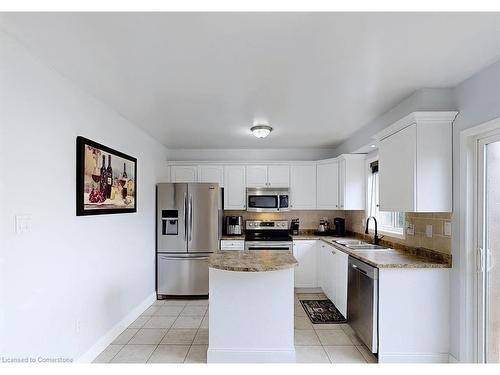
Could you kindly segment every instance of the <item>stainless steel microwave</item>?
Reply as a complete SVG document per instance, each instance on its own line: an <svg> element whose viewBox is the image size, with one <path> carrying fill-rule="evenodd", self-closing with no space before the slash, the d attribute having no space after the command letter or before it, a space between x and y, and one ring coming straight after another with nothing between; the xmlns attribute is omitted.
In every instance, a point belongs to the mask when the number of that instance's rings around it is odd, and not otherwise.
<svg viewBox="0 0 500 375"><path fill-rule="evenodd" d="M247 206L247 211L256 212L275 212L288 211L290 208L290 196L288 188L247 188L246 200Z"/></svg>

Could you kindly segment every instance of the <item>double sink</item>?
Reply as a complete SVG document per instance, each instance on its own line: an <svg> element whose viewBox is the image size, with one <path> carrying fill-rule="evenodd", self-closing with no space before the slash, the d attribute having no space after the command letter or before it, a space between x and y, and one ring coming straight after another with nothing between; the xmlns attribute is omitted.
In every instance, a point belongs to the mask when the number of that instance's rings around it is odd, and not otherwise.
<svg viewBox="0 0 500 375"><path fill-rule="evenodd" d="M354 251L387 251L392 250L392 249L382 246L368 243L363 241L357 240L335 240L335 242L346 247L351 249Z"/></svg>

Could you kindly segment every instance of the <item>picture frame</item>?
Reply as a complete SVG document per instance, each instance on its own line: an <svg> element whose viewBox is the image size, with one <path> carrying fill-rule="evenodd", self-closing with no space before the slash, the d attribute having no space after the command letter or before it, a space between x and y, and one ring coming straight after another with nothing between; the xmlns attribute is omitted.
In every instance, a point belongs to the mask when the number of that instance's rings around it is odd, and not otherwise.
<svg viewBox="0 0 500 375"><path fill-rule="evenodd" d="M132 213L137 212L137 159L131 156L81 136L77 136L76 146L76 216L111 214Z"/></svg>

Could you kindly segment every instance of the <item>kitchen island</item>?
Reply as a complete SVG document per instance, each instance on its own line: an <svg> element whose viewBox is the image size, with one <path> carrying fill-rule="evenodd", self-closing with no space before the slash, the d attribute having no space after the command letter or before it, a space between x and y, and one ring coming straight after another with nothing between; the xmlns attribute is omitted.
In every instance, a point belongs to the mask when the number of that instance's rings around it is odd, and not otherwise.
<svg viewBox="0 0 500 375"><path fill-rule="evenodd" d="M287 363L295 363L294 330L294 268L298 263L289 251L264 250L256 251L218 251L209 256L209 345L207 355L207 363L268 363L272 362Z"/></svg>

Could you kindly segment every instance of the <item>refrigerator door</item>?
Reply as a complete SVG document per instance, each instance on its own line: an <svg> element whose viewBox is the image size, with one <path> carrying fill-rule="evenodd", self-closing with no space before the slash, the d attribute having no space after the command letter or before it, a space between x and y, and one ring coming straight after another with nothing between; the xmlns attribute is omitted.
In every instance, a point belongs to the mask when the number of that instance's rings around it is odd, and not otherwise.
<svg viewBox="0 0 500 375"><path fill-rule="evenodd" d="M188 211L187 215L188 239L188 253L212 252L218 249L218 244L220 227L221 215L220 189L218 184L208 183L199 183L195 184L188 184Z"/></svg>
<svg viewBox="0 0 500 375"><path fill-rule="evenodd" d="M209 289L209 279L208 254L200 254L195 256L183 255L158 254L157 257L158 270L157 275L157 293L160 295L183 295L187 296L196 295L208 295Z"/></svg>
<svg viewBox="0 0 500 375"><path fill-rule="evenodd" d="M186 225L187 205L187 184L179 183L162 183L157 185L157 252L180 253L187 253L187 229Z"/></svg>

